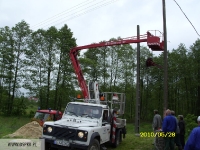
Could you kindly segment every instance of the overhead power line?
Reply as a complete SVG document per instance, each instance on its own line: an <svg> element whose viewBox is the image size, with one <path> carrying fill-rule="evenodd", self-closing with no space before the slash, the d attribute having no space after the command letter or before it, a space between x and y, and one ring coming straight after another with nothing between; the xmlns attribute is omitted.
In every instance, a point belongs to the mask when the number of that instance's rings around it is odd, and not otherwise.
<svg viewBox="0 0 200 150"><path fill-rule="evenodd" d="M63 23L67 21L78 17L82 15L95 10L112 3L116 1L119 1L117 0L113 0L107 1L103 0L99 2L98 2L82 9L79 9L80 10L76 11L77 9L78 8L80 8L86 5L87 4L92 3L90 2L83 5L80 5L84 3L84 2L77 5L65 11L43 21L42 22L37 24L33 26L34 28L37 27L41 26L45 27L53 24L57 25ZM57 19L59 15L60 16L64 16L62 15L66 15L66 16L59 19ZM64 21L60 22L58 21L62 20ZM75 9L74 9L72 8L77 8ZM64 18L66 20L63 20ZM83 13L78 13L81 12ZM78 5L79 7L77 7ZM106 3L103 3L104 2ZM95 6L97 7L94 7ZM67 12L69 13L66 13ZM73 13L70 13L71 12ZM66 14L63 14L64 13ZM55 20L56 19L58 20ZM52 21L54 22L51 22Z"/></svg>
<svg viewBox="0 0 200 150"><path fill-rule="evenodd" d="M66 19L63 21L56 24L54 25L58 25L70 20L71 20L80 16L87 13L98 9L102 7L112 3L116 1L119 1L117 0L113 0L109 1L106 3L104 3L102 4L87 10L86 11L76 15L71 15L71 17L70 17L67 19ZM57 22L52 22L54 23L58 22L56 21ZM88 6L87 8L89 8Z"/></svg>
<svg viewBox="0 0 200 150"><path fill-rule="evenodd" d="M87 0L83 2L70 8L69 9L64 11L49 18L41 22L34 25L32 26L35 27L36 27L46 23L47 22L51 21L53 18L56 18L60 16L65 15L65 13L72 11L73 11L74 8L79 8L84 6L89 3L93 2L94 1L89 1ZM85 3L87 4L84 4Z"/></svg>
<svg viewBox="0 0 200 150"><path fill-rule="evenodd" d="M173 1L178 5L178 6L187 19L190 23L196 32L198 36L200 36L196 29L192 23L186 15L180 6L176 1L176 0Z"/></svg>

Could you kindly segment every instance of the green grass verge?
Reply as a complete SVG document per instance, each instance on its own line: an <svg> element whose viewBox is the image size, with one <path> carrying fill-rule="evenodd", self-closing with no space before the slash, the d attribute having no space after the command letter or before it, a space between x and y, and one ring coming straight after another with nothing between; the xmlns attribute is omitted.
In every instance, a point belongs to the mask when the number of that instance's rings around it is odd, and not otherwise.
<svg viewBox="0 0 200 150"><path fill-rule="evenodd" d="M18 117L12 116L10 117L0 116L0 138L1 138L6 135L10 134L14 132L21 127L26 124L30 122L31 120L30 118L26 117Z"/></svg>
<svg viewBox="0 0 200 150"><path fill-rule="evenodd" d="M111 146L107 145L105 146L109 149L108 150L145 150L149 150L153 149L152 142L153 142L153 138L149 137L144 138L136 136L134 130L135 130L134 125L133 123L128 123L127 126L127 132L125 140L124 138L123 140L117 148L112 148ZM10 117L0 116L0 138L1 138L6 135L10 134L14 132L21 127L26 124L30 122L30 118L26 117ZM147 123L141 123L140 130L140 132L152 132L151 125L151 123Z"/></svg>
<svg viewBox="0 0 200 150"><path fill-rule="evenodd" d="M108 150L149 150L153 149L153 147L152 143L154 139L155 138L149 137L145 137L147 138L136 136L135 133L135 128L133 123L129 123L128 125L127 123L127 132L125 140L124 138L123 140L117 148L112 148L111 146L107 146ZM152 132L151 129L152 131L151 127L151 123L141 123L140 130L140 132Z"/></svg>

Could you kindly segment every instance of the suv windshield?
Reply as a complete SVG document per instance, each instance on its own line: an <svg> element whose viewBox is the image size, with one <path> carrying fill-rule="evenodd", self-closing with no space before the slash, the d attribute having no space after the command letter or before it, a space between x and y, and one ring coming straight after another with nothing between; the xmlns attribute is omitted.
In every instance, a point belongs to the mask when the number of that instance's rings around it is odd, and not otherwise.
<svg viewBox="0 0 200 150"><path fill-rule="evenodd" d="M44 121L48 120L48 117L50 117L50 114L49 114L38 112L37 111L34 117L34 118L39 120Z"/></svg>
<svg viewBox="0 0 200 150"><path fill-rule="evenodd" d="M70 115L85 117L93 118L97 118L99 119L101 117L102 113L102 107L94 106L85 105L73 104L70 103L70 105L69 103L65 111L65 115Z"/></svg>

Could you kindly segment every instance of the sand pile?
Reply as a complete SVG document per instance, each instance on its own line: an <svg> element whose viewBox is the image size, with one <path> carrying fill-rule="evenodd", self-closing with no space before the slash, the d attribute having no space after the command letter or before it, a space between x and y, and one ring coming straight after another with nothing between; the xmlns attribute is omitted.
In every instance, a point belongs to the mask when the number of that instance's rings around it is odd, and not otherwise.
<svg viewBox="0 0 200 150"><path fill-rule="evenodd" d="M26 124L13 133L6 136L13 138L16 137L31 138L38 138L42 136L42 127L40 126L38 122L34 121L31 122L27 124Z"/></svg>

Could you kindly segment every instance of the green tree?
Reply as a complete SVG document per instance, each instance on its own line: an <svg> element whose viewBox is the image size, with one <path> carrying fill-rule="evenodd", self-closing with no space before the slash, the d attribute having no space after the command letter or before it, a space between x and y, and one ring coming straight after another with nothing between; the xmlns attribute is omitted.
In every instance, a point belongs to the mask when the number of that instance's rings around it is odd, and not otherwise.
<svg viewBox="0 0 200 150"><path fill-rule="evenodd" d="M58 31L57 44L57 46L59 50L59 54L58 58L59 58L57 62L58 66L56 70L57 70L56 81L55 81L54 108L57 109L61 109L63 103L66 104L66 102L70 101L70 96L73 96L75 90L74 87L74 77L72 74L73 71L72 68L71 62L69 56L70 49L76 46L76 40L73 36L73 34L66 24Z"/></svg>
<svg viewBox="0 0 200 150"><path fill-rule="evenodd" d="M49 106L50 98L50 90L55 89L55 85L52 83L55 83L55 80L54 75L55 77L54 71L56 71L55 68L56 65L58 65L53 63L57 62L57 55L58 51L56 42L57 40L58 32L56 28L54 27L50 27L45 33L45 47L46 47L44 51L43 52L45 56L44 63L45 61L45 77L46 82L44 83L46 88L46 100L45 105L46 103L46 108L50 107Z"/></svg>
<svg viewBox="0 0 200 150"><path fill-rule="evenodd" d="M1 65L4 65L2 69L1 68L1 73L4 74L2 79L0 80L5 83L4 84L6 88L8 90L7 111L8 109L7 114L11 114L12 113L13 103L15 96L19 96L20 92L19 89L22 85L23 77L23 69L24 65L22 60L23 58L24 52L27 48L27 42L29 38L31 31L29 28L29 25L24 21L22 21L17 24L11 29L10 30L7 26L3 29L1 29L1 33L3 41L1 41L2 50L1 55L2 61Z"/></svg>
<svg viewBox="0 0 200 150"><path fill-rule="evenodd" d="M191 76L193 80L192 79L192 84L193 86L191 90L192 96L190 100L190 108L193 114L200 114L200 108L198 107L200 104L200 63L199 65L200 59L200 39L196 40L194 44L190 47L190 51L189 58L190 58L188 62L190 65L189 67L192 69L190 73L192 73L192 76Z"/></svg>
<svg viewBox="0 0 200 150"><path fill-rule="evenodd" d="M28 41L29 48L30 49L25 52L26 59L24 59L24 63L26 64L25 78L23 87L29 91L28 94L31 96L38 96L40 101L40 107L42 108L46 107L45 104L46 98L42 95L47 93L44 90L44 86L46 82L45 76L46 70L45 66L46 68L45 56L44 52L46 48L45 37L45 30L39 29L31 34L31 38L29 42Z"/></svg>
<svg viewBox="0 0 200 150"><path fill-rule="evenodd" d="M12 28L14 44L14 64L14 78L12 82L13 83L12 88L12 95L11 99L10 112L12 111L12 107L14 98L16 95L16 90L22 86L20 84L23 78L23 69L24 65L22 60L23 54L24 56L24 51L28 48L27 43L27 42L30 38L30 35L31 31L28 24L24 21L21 21Z"/></svg>
<svg viewBox="0 0 200 150"><path fill-rule="evenodd" d="M6 28L0 28L0 50L1 48L0 55L0 105L4 107L0 107L1 111L6 110L5 108L8 107L8 103L7 105L6 103L7 98L10 95L6 93L4 93L8 88L6 87L8 87L6 83L5 82L7 78L7 74L6 70L7 64L6 66L7 59L5 59L9 56L5 53L8 51L9 40L8 38L10 34L10 30L9 27L4 27Z"/></svg>
<svg viewBox="0 0 200 150"><path fill-rule="evenodd" d="M13 34L10 28L6 26L5 28L1 28L0 30L1 32L1 36L0 41L1 39L0 45L1 49L0 53L1 59L1 78L0 82L1 86L1 96L0 101L4 107L1 107L2 111L3 112L7 114L9 113L10 115L11 111L10 109L11 105L11 101L12 85L14 74L13 69L14 71L14 45Z"/></svg>

